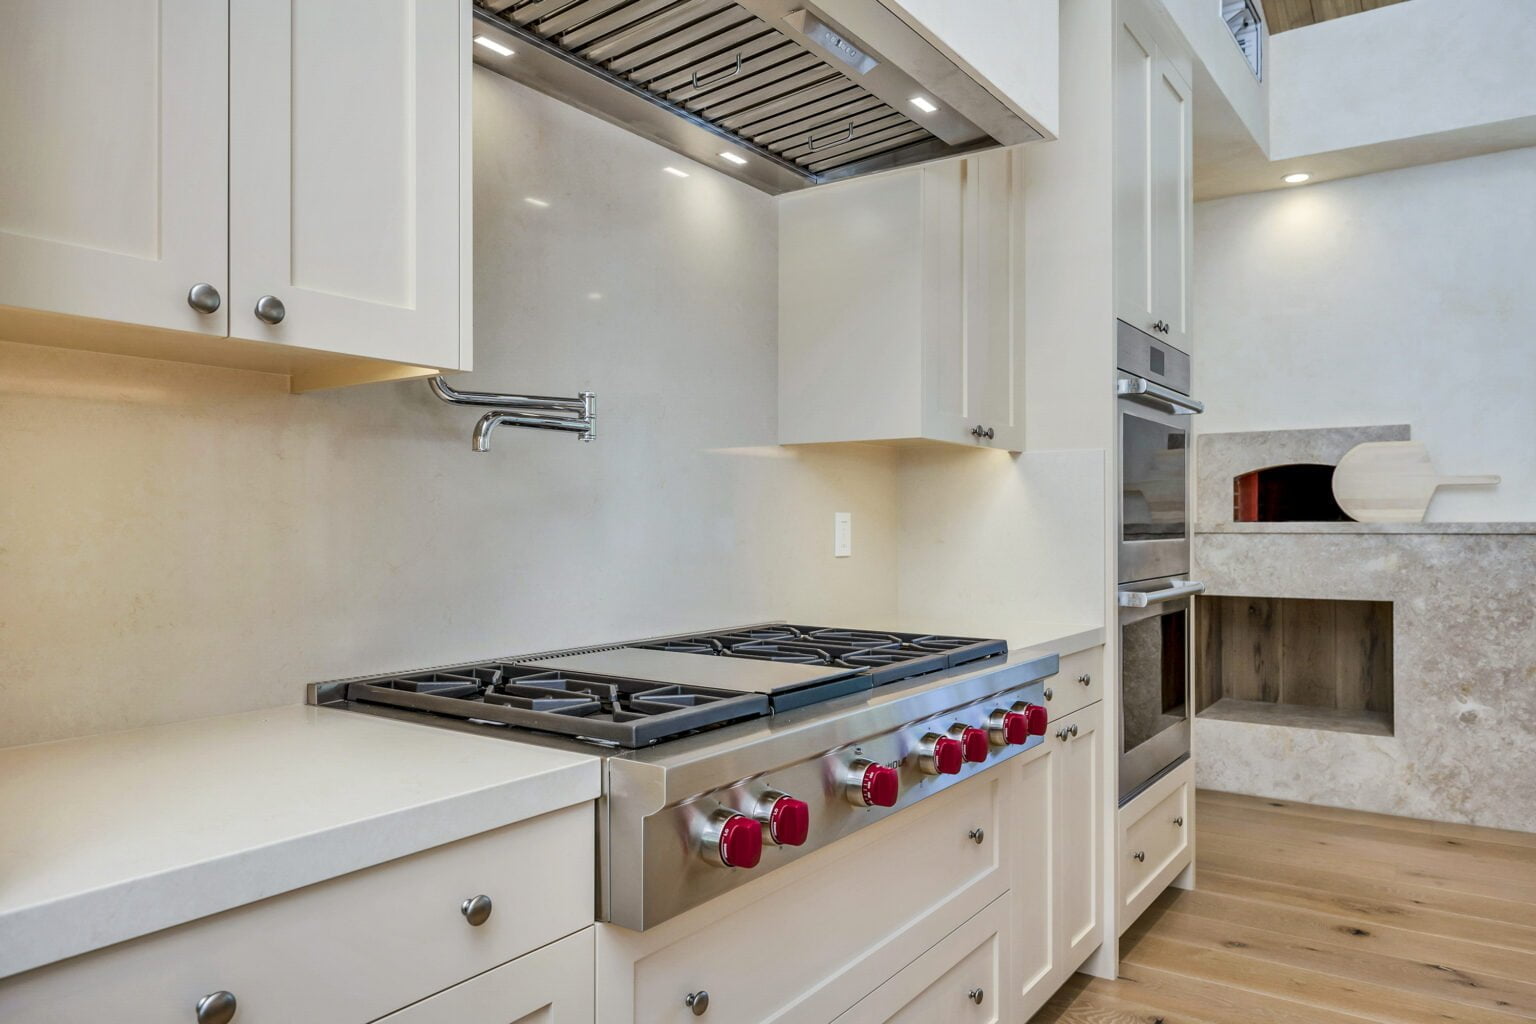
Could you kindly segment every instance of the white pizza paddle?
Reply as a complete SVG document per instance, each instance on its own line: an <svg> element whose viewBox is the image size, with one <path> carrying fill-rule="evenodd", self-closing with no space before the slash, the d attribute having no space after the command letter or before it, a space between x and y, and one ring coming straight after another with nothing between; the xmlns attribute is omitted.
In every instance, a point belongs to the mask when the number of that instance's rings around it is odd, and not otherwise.
<svg viewBox="0 0 1536 1024"><path fill-rule="evenodd" d="M1333 494L1343 511L1359 522L1421 522L1437 488L1444 486L1486 486L1501 483L1498 475L1464 476L1443 476L1436 472L1425 445L1418 441L1361 443L1348 451L1339 462L1332 477Z"/></svg>

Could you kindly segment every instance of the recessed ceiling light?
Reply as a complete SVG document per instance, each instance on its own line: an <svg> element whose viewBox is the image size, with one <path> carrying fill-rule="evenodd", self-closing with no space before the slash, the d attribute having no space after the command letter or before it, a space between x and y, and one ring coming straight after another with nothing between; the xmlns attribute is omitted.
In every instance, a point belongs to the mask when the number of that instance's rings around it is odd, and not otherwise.
<svg viewBox="0 0 1536 1024"><path fill-rule="evenodd" d="M738 165L744 165L748 163L747 159L730 152L721 152L719 155L726 160Z"/></svg>
<svg viewBox="0 0 1536 1024"><path fill-rule="evenodd" d="M923 96L913 96L909 102L923 113L933 113L938 110L938 106Z"/></svg>
<svg viewBox="0 0 1536 1024"><path fill-rule="evenodd" d="M551 205L549 201L539 198L530 196L525 198L525 202L530 205L541 208L546 208Z"/></svg>
<svg viewBox="0 0 1536 1024"><path fill-rule="evenodd" d="M1288 174L1284 176L1283 181L1288 184L1299 184L1310 180L1311 174L1304 172L1298 172L1296 173Z"/></svg>
<svg viewBox="0 0 1536 1024"><path fill-rule="evenodd" d="M689 177L689 173L671 166L667 166L662 169L669 174L681 178L685 178Z"/></svg>
<svg viewBox="0 0 1536 1024"><path fill-rule="evenodd" d="M514 52L511 48L485 35L478 35L473 38L474 43L503 57L513 56Z"/></svg>
<svg viewBox="0 0 1536 1024"><path fill-rule="evenodd" d="M601 292L588 292L586 297L590 300L599 300L603 297Z"/></svg>

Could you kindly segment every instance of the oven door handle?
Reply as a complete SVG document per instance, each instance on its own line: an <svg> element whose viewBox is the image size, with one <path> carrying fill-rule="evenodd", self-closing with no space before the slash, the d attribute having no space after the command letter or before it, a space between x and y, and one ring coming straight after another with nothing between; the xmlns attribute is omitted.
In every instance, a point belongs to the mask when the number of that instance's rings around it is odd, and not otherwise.
<svg viewBox="0 0 1536 1024"><path fill-rule="evenodd" d="M1118 592L1118 602L1121 607L1142 608L1204 593L1207 588L1203 582L1180 580L1174 580L1170 587L1150 592L1122 590Z"/></svg>
<svg viewBox="0 0 1536 1024"><path fill-rule="evenodd" d="M1202 402L1189 398L1176 391L1143 378L1120 378L1117 382L1117 394L1122 397L1170 411L1177 415L1201 414L1205 408Z"/></svg>

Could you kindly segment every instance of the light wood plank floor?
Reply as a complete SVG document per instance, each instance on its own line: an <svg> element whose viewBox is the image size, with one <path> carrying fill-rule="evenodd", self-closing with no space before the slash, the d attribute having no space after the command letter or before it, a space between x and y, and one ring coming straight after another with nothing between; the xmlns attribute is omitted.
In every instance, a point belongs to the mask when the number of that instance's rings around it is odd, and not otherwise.
<svg viewBox="0 0 1536 1024"><path fill-rule="evenodd" d="M1197 889L1167 892L1122 939L1121 977L1111 981L1076 976L1031 1024L1498 1024L1536 1020L1536 836L1202 791L1197 796Z"/></svg>

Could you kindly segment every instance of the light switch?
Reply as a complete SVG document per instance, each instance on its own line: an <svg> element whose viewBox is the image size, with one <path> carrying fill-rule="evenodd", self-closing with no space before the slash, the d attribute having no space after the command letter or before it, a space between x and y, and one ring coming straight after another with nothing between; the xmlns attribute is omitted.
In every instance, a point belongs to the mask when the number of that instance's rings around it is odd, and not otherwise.
<svg viewBox="0 0 1536 1024"><path fill-rule="evenodd" d="M834 516L834 557L851 557L851 512L836 512Z"/></svg>

